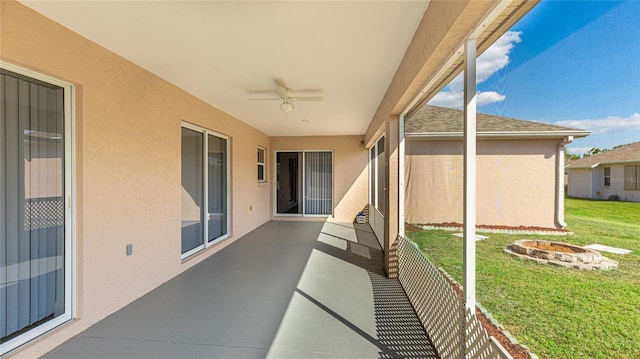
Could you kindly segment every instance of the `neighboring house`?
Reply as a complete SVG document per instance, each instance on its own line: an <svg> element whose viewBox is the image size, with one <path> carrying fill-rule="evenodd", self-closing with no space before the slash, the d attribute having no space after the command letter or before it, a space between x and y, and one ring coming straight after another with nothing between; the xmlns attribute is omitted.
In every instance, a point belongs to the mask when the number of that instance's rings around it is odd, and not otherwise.
<svg viewBox="0 0 640 359"><path fill-rule="evenodd" d="M477 113L478 140L477 145L477 223L482 225L535 226L550 228L564 228L563 215L563 173L564 145L574 138L587 136L589 131ZM463 111L426 105L407 121L405 128L407 138L405 164L406 191L405 214L407 223L427 223L462 222L463 184Z"/></svg>
<svg viewBox="0 0 640 359"><path fill-rule="evenodd" d="M621 200L625 201L640 202L640 142L635 142L577 160L569 161L566 167L568 174L568 185L567 194L572 197L596 199L607 199L611 196L616 196Z"/></svg>

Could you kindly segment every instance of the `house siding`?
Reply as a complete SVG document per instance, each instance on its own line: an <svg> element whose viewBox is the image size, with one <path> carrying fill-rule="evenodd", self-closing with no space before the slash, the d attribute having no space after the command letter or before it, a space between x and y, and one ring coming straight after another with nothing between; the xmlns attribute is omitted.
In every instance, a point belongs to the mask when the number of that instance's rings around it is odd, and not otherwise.
<svg viewBox="0 0 640 359"><path fill-rule="evenodd" d="M625 178L624 171L624 167L628 165L640 165L640 161L635 163L613 164L601 164L590 171L586 169L569 169L569 182L568 195L572 197L582 198L607 199L613 195L617 195L620 200L634 202L640 202L640 190L624 190L624 183ZM610 186L604 186L604 170L605 166L611 168L611 177ZM589 186L589 173L592 177L591 188Z"/></svg>
<svg viewBox="0 0 640 359"><path fill-rule="evenodd" d="M479 140L477 147L477 223L485 225L534 226L556 228L555 217L557 154L558 140ZM459 140L412 140L407 141L406 154L406 191L405 214L407 223L434 223L455 222L462 223L463 209L463 143Z"/></svg>
<svg viewBox="0 0 640 359"><path fill-rule="evenodd" d="M1 43L1 60L75 84L76 93L76 213L76 271L77 319L51 332L13 354L14 358L31 358L39 356L149 291L205 259L232 242L270 219L270 201L269 186L257 183L256 146L270 150L269 138L264 133L209 105L164 80L16 2L1 1L0 5ZM183 262L180 255L181 189L181 121L186 121L231 137L232 237ZM133 256L125 256L125 246L133 243Z"/></svg>
<svg viewBox="0 0 640 359"><path fill-rule="evenodd" d="M591 198L592 194L591 195L592 169L569 169L567 191L567 195L571 197L580 198Z"/></svg>

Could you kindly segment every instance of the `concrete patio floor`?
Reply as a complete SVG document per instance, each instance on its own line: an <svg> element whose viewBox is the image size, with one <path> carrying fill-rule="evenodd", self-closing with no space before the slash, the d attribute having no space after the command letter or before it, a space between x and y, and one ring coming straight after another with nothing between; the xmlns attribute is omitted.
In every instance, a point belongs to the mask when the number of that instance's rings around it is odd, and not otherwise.
<svg viewBox="0 0 640 359"><path fill-rule="evenodd" d="M270 221L186 272L171 280L98 323L47 354L45 358L339 358L436 358L434 351L399 282L385 278L383 271L383 256L379 244L368 225L309 222Z"/></svg>

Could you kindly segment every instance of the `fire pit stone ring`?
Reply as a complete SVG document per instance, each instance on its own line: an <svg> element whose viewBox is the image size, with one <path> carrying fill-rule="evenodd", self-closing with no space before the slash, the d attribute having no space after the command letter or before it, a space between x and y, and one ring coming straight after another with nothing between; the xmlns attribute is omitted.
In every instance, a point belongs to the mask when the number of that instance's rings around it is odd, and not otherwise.
<svg viewBox="0 0 640 359"><path fill-rule="evenodd" d="M617 268L618 264L617 262L603 256L599 252L595 250L561 242L532 239L520 239L503 249L504 252L514 256L544 264L550 264L564 267L584 270L611 269Z"/></svg>

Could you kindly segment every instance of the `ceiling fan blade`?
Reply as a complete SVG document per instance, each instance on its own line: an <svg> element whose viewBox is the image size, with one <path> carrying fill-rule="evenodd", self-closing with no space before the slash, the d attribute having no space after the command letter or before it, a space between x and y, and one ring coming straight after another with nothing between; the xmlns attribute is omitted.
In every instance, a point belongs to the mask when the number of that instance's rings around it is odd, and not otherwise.
<svg viewBox="0 0 640 359"><path fill-rule="evenodd" d="M277 87L287 88L286 82L281 78L273 78L273 81Z"/></svg>
<svg viewBox="0 0 640 359"><path fill-rule="evenodd" d="M297 101L313 101L317 102L319 101L323 101L323 97L322 96L319 96L315 97L293 97L290 99Z"/></svg>
<svg viewBox="0 0 640 359"><path fill-rule="evenodd" d="M273 88L269 89L254 89L246 90L246 93L254 95L273 95L274 93L274 92Z"/></svg>
<svg viewBox="0 0 640 359"><path fill-rule="evenodd" d="M279 98L250 98L249 100L257 101L266 100L270 101L275 100L281 101L283 99Z"/></svg>
<svg viewBox="0 0 640 359"><path fill-rule="evenodd" d="M311 93L316 92L314 93L322 92L323 90L319 88L299 88L295 89L296 94L297 93Z"/></svg>

